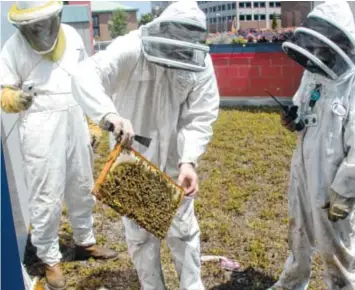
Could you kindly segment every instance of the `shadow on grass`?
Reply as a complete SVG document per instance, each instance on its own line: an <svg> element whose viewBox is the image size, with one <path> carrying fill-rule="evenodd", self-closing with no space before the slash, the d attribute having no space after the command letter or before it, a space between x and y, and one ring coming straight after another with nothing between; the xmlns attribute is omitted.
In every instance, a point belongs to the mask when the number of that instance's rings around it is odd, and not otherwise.
<svg viewBox="0 0 355 290"><path fill-rule="evenodd" d="M24 257L24 264L30 276L44 276L43 262L38 258L36 253L37 251L36 247L31 243L31 234L28 234L27 242ZM65 261L71 261L74 256L74 245L72 241L72 236L68 234L61 234L60 237L60 251L63 257L62 260Z"/></svg>
<svg viewBox="0 0 355 290"><path fill-rule="evenodd" d="M230 290L234 289L245 290L264 290L272 286L277 281L273 277L267 276L267 275L252 268L248 268L242 272L234 272L231 276L231 280L226 283L216 286L209 290Z"/></svg>
<svg viewBox="0 0 355 290"><path fill-rule="evenodd" d="M221 110L226 111L238 111L242 112L259 113L279 113L283 110L280 107L276 106L237 106L235 107L221 107Z"/></svg>
<svg viewBox="0 0 355 290"><path fill-rule="evenodd" d="M96 290L101 288L99 287L103 287L103 289L127 290L129 289L133 290L140 289L139 281L135 270L129 269L123 271L117 270L118 271L106 269L98 269L91 274L80 280L76 286L75 284L75 289L80 290Z"/></svg>

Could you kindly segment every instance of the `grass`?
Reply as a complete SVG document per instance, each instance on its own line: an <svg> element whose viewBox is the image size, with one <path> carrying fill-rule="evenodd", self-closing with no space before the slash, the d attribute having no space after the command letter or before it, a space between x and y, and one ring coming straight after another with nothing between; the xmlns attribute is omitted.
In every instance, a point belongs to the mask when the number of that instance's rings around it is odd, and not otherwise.
<svg viewBox="0 0 355 290"><path fill-rule="evenodd" d="M275 282L282 269L288 254L287 233L287 188L292 150L295 144L295 136L280 126L278 112L270 108L260 109L246 109L240 110L223 110L214 126L214 137L200 163L198 169L200 180L200 193L196 203L196 211L201 229L201 251L203 255L222 255L239 261L243 268L240 272L231 274L222 270L214 263L205 263L202 267L202 276L206 289L220 290L229 289L265 289ZM71 230L65 213L63 216L60 233L64 262L64 270L70 280L70 289L93 290L103 286L109 289L139 289L139 283L129 258L123 232L123 227L118 215L107 207L97 202L94 213L96 230L98 243L112 248L120 252L121 258L115 261L97 261L75 262L71 261L73 245L71 238ZM174 290L178 288L177 278L169 251L164 243L162 250L163 269L168 289ZM96 178L106 160L108 153L107 134L98 147L95 165ZM321 265L316 257L310 289L317 290L325 288L321 281ZM34 250L29 248L27 255L27 264L31 264L30 271L35 274L39 264L34 255Z"/></svg>

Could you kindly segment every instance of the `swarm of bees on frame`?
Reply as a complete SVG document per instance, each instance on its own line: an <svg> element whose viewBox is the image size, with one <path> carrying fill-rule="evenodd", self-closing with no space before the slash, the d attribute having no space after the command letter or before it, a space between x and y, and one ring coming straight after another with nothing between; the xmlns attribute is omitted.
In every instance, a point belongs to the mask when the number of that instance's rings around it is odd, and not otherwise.
<svg viewBox="0 0 355 290"><path fill-rule="evenodd" d="M171 224L173 218L179 206L184 194L182 189L160 171L152 166L149 162L138 157L133 162L129 161L117 163L112 167L105 180L100 187L100 194L104 203L112 208L122 216L125 216L135 221L141 227L145 229L160 239L165 238Z"/></svg>

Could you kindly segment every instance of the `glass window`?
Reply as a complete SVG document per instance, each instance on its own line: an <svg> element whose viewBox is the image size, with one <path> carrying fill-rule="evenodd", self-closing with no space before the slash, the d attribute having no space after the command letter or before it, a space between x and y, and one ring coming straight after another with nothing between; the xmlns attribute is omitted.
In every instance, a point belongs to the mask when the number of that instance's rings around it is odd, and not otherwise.
<svg viewBox="0 0 355 290"><path fill-rule="evenodd" d="M252 15L246 15L246 19L247 21L251 21L252 19Z"/></svg>
<svg viewBox="0 0 355 290"><path fill-rule="evenodd" d="M98 26L99 24L99 16L98 15L94 15L92 16L93 26Z"/></svg>
<svg viewBox="0 0 355 290"><path fill-rule="evenodd" d="M221 11L221 6L218 6L218 11Z"/></svg>
<svg viewBox="0 0 355 290"><path fill-rule="evenodd" d="M228 16L228 20L232 20L233 18L233 16Z"/></svg>
<svg viewBox="0 0 355 290"><path fill-rule="evenodd" d="M251 2L246 2L245 6L247 7L245 8L251 8Z"/></svg>
<svg viewBox="0 0 355 290"><path fill-rule="evenodd" d="M232 9L236 9L236 3L232 3Z"/></svg>
<svg viewBox="0 0 355 290"><path fill-rule="evenodd" d="M258 8L259 6L259 2L253 2L255 8Z"/></svg>
<svg viewBox="0 0 355 290"><path fill-rule="evenodd" d="M254 14L254 20L258 21L259 19L259 15L258 14Z"/></svg>
<svg viewBox="0 0 355 290"><path fill-rule="evenodd" d="M227 4L227 10L231 10L231 4Z"/></svg>
<svg viewBox="0 0 355 290"><path fill-rule="evenodd" d="M275 7L275 3L273 2L269 2L269 7Z"/></svg>
<svg viewBox="0 0 355 290"><path fill-rule="evenodd" d="M244 4L246 3L243 2L239 2L239 8L244 8Z"/></svg>
<svg viewBox="0 0 355 290"><path fill-rule="evenodd" d="M94 36L100 36L100 31L99 27L95 27L94 26L93 31Z"/></svg>
<svg viewBox="0 0 355 290"><path fill-rule="evenodd" d="M213 17L213 23L216 23L217 22L215 17L214 19Z"/></svg>
<svg viewBox="0 0 355 290"><path fill-rule="evenodd" d="M277 7L281 7L281 2L275 2L275 6Z"/></svg>
<svg viewBox="0 0 355 290"><path fill-rule="evenodd" d="M245 21L245 15L240 15L239 18L240 21Z"/></svg>
<svg viewBox="0 0 355 290"><path fill-rule="evenodd" d="M211 11L213 10L211 6L209 9L209 12L213 12Z"/></svg>
<svg viewBox="0 0 355 290"><path fill-rule="evenodd" d="M222 5L222 11L225 11L225 5Z"/></svg>
<svg viewBox="0 0 355 290"><path fill-rule="evenodd" d="M266 18L265 14L261 14L260 16L260 20L266 20Z"/></svg>
<svg viewBox="0 0 355 290"><path fill-rule="evenodd" d="M261 8L265 8L265 2L261 2L259 3Z"/></svg>
<svg viewBox="0 0 355 290"><path fill-rule="evenodd" d="M216 7L213 7L213 12L216 12Z"/></svg>

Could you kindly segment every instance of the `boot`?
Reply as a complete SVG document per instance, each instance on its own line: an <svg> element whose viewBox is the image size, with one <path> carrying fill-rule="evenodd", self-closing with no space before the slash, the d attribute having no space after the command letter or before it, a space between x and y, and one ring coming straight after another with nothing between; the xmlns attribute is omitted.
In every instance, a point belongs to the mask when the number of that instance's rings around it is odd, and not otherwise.
<svg viewBox="0 0 355 290"><path fill-rule="evenodd" d="M91 257L97 259L113 259L118 257L118 253L115 251L107 248L99 247L98 245L80 246L76 245L75 250L75 259L78 260L86 260Z"/></svg>
<svg viewBox="0 0 355 290"><path fill-rule="evenodd" d="M52 266L45 264L45 270L46 282L49 289L54 290L59 290L66 289L67 285L67 282L61 270L60 265L58 262L56 265Z"/></svg>

